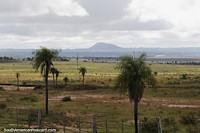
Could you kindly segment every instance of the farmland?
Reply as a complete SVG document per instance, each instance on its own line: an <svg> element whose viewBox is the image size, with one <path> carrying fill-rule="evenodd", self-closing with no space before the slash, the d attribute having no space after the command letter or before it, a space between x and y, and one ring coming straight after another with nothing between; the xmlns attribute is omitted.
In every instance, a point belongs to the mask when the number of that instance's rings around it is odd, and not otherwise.
<svg viewBox="0 0 200 133"><path fill-rule="evenodd" d="M114 88L115 79L119 72L115 68L117 63L104 63L88 61L89 62L79 61L78 65L86 67L87 71L85 78L85 85L82 84L82 78L77 68L77 62L72 60L73 61L62 62L60 61L54 62L54 66L61 72L58 77L58 85L53 87L52 74L49 75L49 104L50 114L44 118L43 125L48 126L47 122L53 123L53 127L58 129L62 132L63 121L60 119L60 116L54 114L61 112L72 121L66 124L66 129L76 128L72 123L80 118L83 132L92 127L92 125L86 125L85 123L92 123L92 117L95 113L97 117L97 126L100 132L105 132L105 122L107 119L109 132L121 132L121 122L124 121L124 128L125 132L130 133L133 129L133 106L128 99L128 95L122 95ZM172 132L174 129L174 124L178 133L186 133L192 131L199 131L200 107L200 67L191 65L156 64L149 64L153 72L156 72L156 78L158 82L157 86L153 88L147 84L142 101L139 104L139 120L141 121L150 123L155 121L157 117L161 118L163 125L163 132ZM44 85L44 80L40 73L36 71L32 68L31 62L25 61L15 61L13 62L4 62L0 64L0 82L1 86L0 97L0 103L6 105L6 108L0 110L1 111L0 120L2 124L1 128L6 127L16 127L16 116L8 117L16 113L4 113L6 109L15 111L15 108L35 109L44 108L44 89L33 90L34 87L29 85ZM16 79L16 73L20 72L20 90L17 92ZM65 96L70 96L72 101L64 102L62 100ZM26 127L27 123L26 120L21 120L20 127ZM67 86L63 80L66 75L69 79ZM21 112L21 117L26 118ZM34 125L37 125L37 119ZM51 115L52 111L55 116Z"/></svg>

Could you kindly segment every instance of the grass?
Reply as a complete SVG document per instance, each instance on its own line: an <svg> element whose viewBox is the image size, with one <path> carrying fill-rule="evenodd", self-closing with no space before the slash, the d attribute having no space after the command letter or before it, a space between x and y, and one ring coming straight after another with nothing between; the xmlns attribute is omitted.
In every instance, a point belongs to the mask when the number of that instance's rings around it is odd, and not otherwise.
<svg viewBox="0 0 200 133"><path fill-rule="evenodd" d="M114 81L119 71L113 68L117 65L114 63L79 62L79 66L84 66L88 70L85 77L86 84L82 86L82 76L80 75L75 62L73 60L68 62L55 62L54 66L61 72L58 78L58 86L53 88L52 75L49 75L49 82L50 86L49 91L49 109L53 111L53 115L43 116L43 125L54 122L54 124L61 129L63 122L60 112L62 112L69 117L71 123L68 123L67 127L71 127L76 126L78 117L80 117L82 121L83 127L91 128L92 117L93 113L97 115L98 127L98 132L105 132L105 121L108 121L109 132L116 132L121 131L121 121L124 120L124 128L125 132L133 131L133 104L129 103L127 95L120 95L117 91L113 90ZM189 127L195 128L196 127L189 124L182 124L180 120L188 115L193 114L195 118L200 118L200 113L199 108L185 108L169 107L166 105L200 105L200 87L199 83L200 79L199 76L200 67L196 66L170 65L162 64L152 64L151 66L153 71L158 73L156 77L159 82L158 87L154 89L147 85L143 98L139 105L139 120L141 121L147 118L149 122L155 121L156 117L161 117L163 124L163 130L166 132L173 132L173 125L166 124L169 119L174 119L177 125L178 132L186 133ZM5 113L5 109L0 109L0 121L6 120L6 123L12 123L16 123L16 116L15 108L35 109L44 108L44 90L34 90L22 89L18 92L16 86L12 86L2 85L3 91L1 90L0 101L6 105L9 111ZM33 70L30 62L20 61L21 62L2 63L0 67L0 84L16 84L16 78L15 73L20 72L20 86L24 82L29 85L31 84L38 85L43 85L43 79L40 75L40 73ZM26 125L27 119L27 113L22 111L20 114L21 126ZM61 96L70 96L72 101L68 102L62 102L62 98L58 98ZM69 79L69 84L65 85L63 79L67 74ZM182 79L182 74L187 74L186 79ZM35 114L36 119L33 123L37 124L37 114ZM2 127L9 126L4 123ZM85 124L89 122L89 126ZM56 119L58 121L52 121Z"/></svg>

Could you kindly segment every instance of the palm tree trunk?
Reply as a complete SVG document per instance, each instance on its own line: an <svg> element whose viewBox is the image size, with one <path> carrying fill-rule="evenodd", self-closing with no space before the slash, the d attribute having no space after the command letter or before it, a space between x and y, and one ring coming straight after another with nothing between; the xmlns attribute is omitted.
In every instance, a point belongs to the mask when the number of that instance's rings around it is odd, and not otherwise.
<svg viewBox="0 0 200 133"><path fill-rule="evenodd" d="M18 86L17 90L19 91L19 78L17 78L17 88Z"/></svg>
<svg viewBox="0 0 200 133"><path fill-rule="evenodd" d="M134 100L134 115L135 129L135 133L138 133L138 100Z"/></svg>
<svg viewBox="0 0 200 133"><path fill-rule="evenodd" d="M46 112L44 113L48 114L48 66L46 66L46 71L45 69L46 73L45 71L46 75L45 73L45 97L46 95L45 104L45 110Z"/></svg>
<svg viewBox="0 0 200 133"><path fill-rule="evenodd" d="M54 72L53 75L53 84L55 87L55 81Z"/></svg>
<svg viewBox="0 0 200 133"><path fill-rule="evenodd" d="M83 76L83 86L84 84L84 74Z"/></svg>
<svg viewBox="0 0 200 133"><path fill-rule="evenodd" d="M58 77L56 75L56 88L57 86L57 79Z"/></svg>

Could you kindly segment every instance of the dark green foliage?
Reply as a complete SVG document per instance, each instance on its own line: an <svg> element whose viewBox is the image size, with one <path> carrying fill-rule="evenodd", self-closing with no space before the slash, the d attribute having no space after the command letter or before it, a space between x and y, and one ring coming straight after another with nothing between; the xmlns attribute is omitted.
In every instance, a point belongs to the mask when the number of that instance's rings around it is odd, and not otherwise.
<svg viewBox="0 0 200 133"><path fill-rule="evenodd" d="M63 80L67 86L68 81L69 83L69 79L66 75L63 79Z"/></svg>
<svg viewBox="0 0 200 133"><path fill-rule="evenodd" d="M72 101L70 96L65 96L62 100L63 102Z"/></svg>
<svg viewBox="0 0 200 133"><path fill-rule="evenodd" d="M0 87L0 91L5 91L5 90L1 85Z"/></svg>
<svg viewBox="0 0 200 133"><path fill-rule="evenodd" d="M194 125L194 126L198 124L199 122L199 118L193 114L189 114L187 115L181 116L180 122L183 124L188 125Z"/></svg>
<svg viewBox="0 0 200 133"><path fill-rule="evenodd" d="M158 72L156 72L158 71L154 72L154 76L157 76Z"/></svg>
<svg viewBox="0 0 200 133"><path fill-rule="evenodd" d="M188 77L187 76L189 75L185 74L182 74L181 77L181 79L187 79Z"/></svg>
<svg viewBox="0 0 200 133"><path fill-rule="evenodd" d="M140 130L141 129L143 133L156 133L158 130L158 123L155 121L148 121L147 118L143 118L145 119L141 122L140 126Z"/></svg>
<svg viewBox="0 0 200 133"><path fill-rule="evenodd" d="M8 106L6 104L2 103L0 103L0 109L4 109Z"/></svg>
<svg viewBox="0 0 200 133"><path fill-rule="evenodd" d="M38 98L35 96L26 96L22 98L20 98L21 101L30 102L38 102Z"/></svg>

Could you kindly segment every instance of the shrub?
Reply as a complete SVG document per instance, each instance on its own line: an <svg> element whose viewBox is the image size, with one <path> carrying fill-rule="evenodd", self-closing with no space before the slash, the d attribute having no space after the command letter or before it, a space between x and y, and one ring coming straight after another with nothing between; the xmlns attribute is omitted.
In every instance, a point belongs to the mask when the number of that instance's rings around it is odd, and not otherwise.
<svg viewBox="0 0 200 133"><path fill-rule="evenodd" d="M69 83L69 79L66 75L63 79L63 80L67 86L68 81Z"/></svg>
<svg viewBox="0 0 200 133"><path fill-rule="evenodd" d="M63 102L72 101L70 96L65 96L62 100Z"/></svg>
<svg viewBox="0 0 200 133"><path fill-rule="evenodd" d="M156 71L155 70L154 75L157 76L158 72Z"/></svg>
<svg viewBox="0 0 200 133"><path fill-rule="evenodd" d="M143 120L141 125L140 125L143 132L148 133L156 133L158 130L158 125L156 121L148 121L146 117L145 116L144 120Z"/></svg>
<svg viewBox="0 0 200 133"><path fill-rule="evenodd" d="M0 87L0 91L5 91L5 90L1 85Z"/></svg>
<svg viewBox="0 0 200 133"><path fill-rule="evenodd" d="M0 103L0 109L4 109L8 106L6 104L2 103Z"/></svg>
<svg viewBox="0 0 200 133"><path fill-rule="evenodd" d="M181 117L180 121L182 124L191 125L197 125L199 121L199 119L198 118L193 115L195 114L188 114L190 115L182 116Z"/></svg>
<svg viewBox="0 0 200 133"><path fill-rule="evenodd" d="M182 74L181 77L183 79L187 79L188 74L187 76L187 74Z"/></svg>

